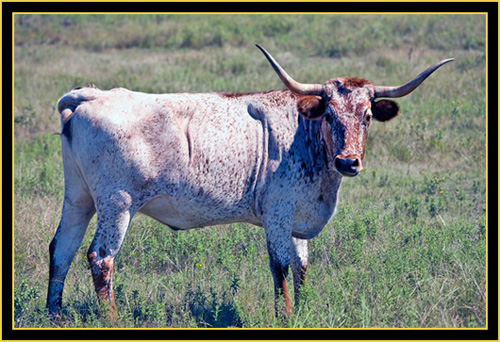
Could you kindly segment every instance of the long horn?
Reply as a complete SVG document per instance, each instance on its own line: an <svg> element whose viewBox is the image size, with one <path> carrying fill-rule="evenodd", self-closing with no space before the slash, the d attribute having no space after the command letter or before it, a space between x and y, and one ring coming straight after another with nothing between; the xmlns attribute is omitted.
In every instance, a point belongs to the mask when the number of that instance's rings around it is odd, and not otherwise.
<svg viewBox="0 0 500 342"><path fill-rule="evenodd" d="M397 87L383 86L374 86L374 94L375 98L385 97L388 98L393 98L402 97L410 93L415 89L429 76L436 70L443 65L449 62L454 61L454 57L449 59L446 59L439 62L430 67L416 77L412 80L402 85Z"/></svg>
<svg viewBox="0 0 500 342"><path fill-rule="evenodd" d="M270 63L271 65L286 87L295 93L303 95L316 95L321 96L323 92L323 88L321 84L304 84L297 82L288 75L285 71L274 59L264 48L257 44L256 45L263 53Z"/></svg>

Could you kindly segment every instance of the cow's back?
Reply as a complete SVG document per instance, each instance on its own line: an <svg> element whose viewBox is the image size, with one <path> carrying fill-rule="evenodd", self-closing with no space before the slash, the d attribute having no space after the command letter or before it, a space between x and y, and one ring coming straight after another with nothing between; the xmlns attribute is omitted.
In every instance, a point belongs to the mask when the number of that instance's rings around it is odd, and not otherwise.
<svg viewBox="0 0 500 342"><path fill-rule="evenodd" d="M164 94L160 95L132 92L122 88L104 91L94 88L81 88L66 94L59 102L59 109L70 108L72 113L67 143L71 145L71 153L86 179L91 193L104 196L118 187L125 189L141 200L140 210L166 224L179 228L188 228L226 222L243 221L260 224L256 207L259 186L264 187L270 169L279 165L282 145L292 144L293 132L282 132L290 129L281 119L282 112L268 113L269 106L275 105L272 95L229 96L217 93L205 94ZM287 119L292 130L297 118Z"/></svg>

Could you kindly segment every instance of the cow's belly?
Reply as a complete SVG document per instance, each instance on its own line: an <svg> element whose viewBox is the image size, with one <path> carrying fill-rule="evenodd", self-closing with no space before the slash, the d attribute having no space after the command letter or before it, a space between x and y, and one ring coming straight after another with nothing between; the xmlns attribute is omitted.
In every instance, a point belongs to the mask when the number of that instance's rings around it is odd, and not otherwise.
<svg viewBox="0 0 500 342"><path fill-rule="evenodd" d="M262 226L261 222L254 216L253 211L243 205L236 204L229 206L225 206L210 200L202 200L195 198L180 198L174 199L168 196L161 195L154 198L145 204L139 211L141 213L151 217L175 230L184 230L194 228L198 228L220 224L225 224L239 222L247 222L252 224Z"/></svg>

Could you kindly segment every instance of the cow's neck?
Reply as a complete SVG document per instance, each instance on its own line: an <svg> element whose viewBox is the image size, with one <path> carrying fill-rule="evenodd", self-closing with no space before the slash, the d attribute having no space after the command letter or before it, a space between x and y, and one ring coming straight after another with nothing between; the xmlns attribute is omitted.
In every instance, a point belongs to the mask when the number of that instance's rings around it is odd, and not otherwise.
<svg viewBox="0 0 500 342"><path fill-rule="evenodd" d="M338 182L340 176L333 166L333 159L332 150L328 143L328 138L330 138L325 131L321 120L313 121L304 118L299 115L296 139L294 146L302 151L299 157L314 174L315 178L317 177L326 179L318 181Z"/></svg>
<svg viewBox="0 0 500 342"><path fill-rule="evenodd" d="M291 181L286 188L290 198L295 198L292 235L298 238L307 239L314 237L322 230L335 211L342 177L333 169L333 165L328 156L328 151L321 133L321 121L309 121L299 116L297 129L294 141L287 154L289 159L288 164L291 168L284 172L295 176L290 178Z"/></svg>

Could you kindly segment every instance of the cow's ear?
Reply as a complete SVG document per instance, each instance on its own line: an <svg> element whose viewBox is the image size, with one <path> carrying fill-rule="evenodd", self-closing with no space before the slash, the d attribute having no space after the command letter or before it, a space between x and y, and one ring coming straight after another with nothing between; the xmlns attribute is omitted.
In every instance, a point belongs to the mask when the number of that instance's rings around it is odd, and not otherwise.
<svg viewBox="0 0 500 342"><path fill-rule="evenodd" d="M377 102L372 102L372 113L374 118L379 121L383 122L391 120L399 114L399 105L395 102L391 100L385 100L375 101Z"/></svg>
<svg viewBox="0 0 500 342"><path fill-rule="evenodd" d="M321 97L317 96L311 96L302 96L298 99L297 104L297 108L300 114L301 114L308 119L312 120L316 120L321 118L325 111L325 101Z"/></svg>

